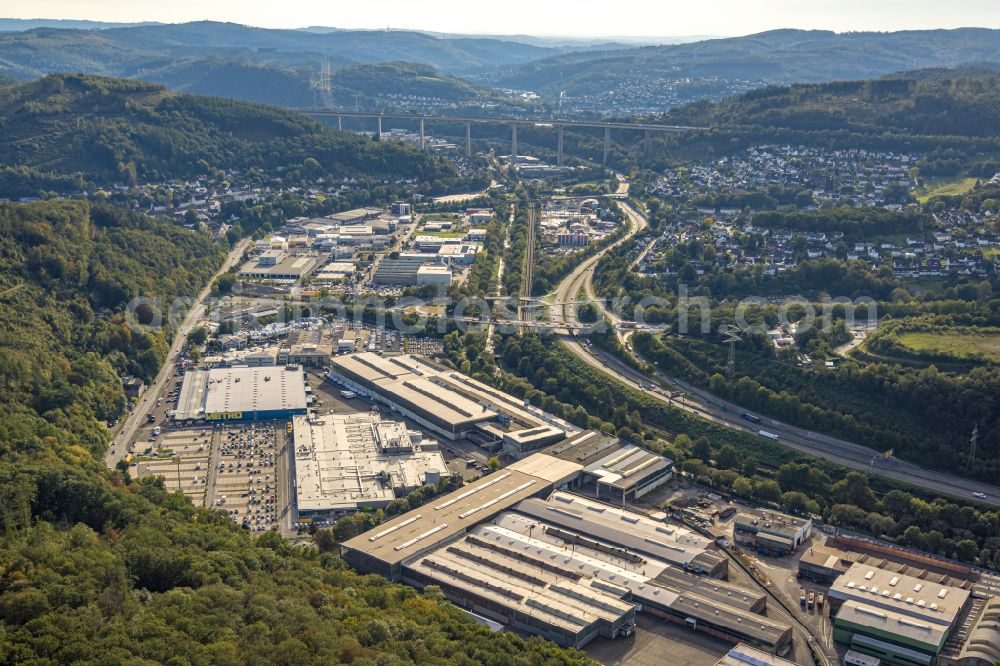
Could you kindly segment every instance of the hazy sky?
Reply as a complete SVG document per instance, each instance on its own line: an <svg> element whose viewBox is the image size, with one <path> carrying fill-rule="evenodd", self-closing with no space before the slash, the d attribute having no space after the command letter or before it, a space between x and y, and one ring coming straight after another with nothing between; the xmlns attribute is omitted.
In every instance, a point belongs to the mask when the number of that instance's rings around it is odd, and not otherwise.
<svg viewBox="0 0 1000 666"><path fill-rule="evenodd" d="M635 0L620 2L605 0L512 0L480 2L470 0L197 0L0 0L0 18L62 18L113 21L146 21L179 22L205 19L220 20L267 27L297 27L320 25L347 28L404 28L466 33L601 36L738 35L783 27L831 29L836 31L941 28L972 26L1000 28L1000 0Z"/></svg>

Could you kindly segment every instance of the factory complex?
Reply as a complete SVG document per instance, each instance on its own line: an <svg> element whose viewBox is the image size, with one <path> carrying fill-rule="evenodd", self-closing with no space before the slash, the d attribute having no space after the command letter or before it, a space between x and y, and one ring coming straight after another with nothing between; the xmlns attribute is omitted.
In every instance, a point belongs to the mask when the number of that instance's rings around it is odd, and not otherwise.
<svg viewBox="0 0 1000 666"><path fill-rule="evenodd" d="M544 453L536 453L342 543L343 558L361 573L377 573L419 588L436 584L456 605L509 627L543 636L565 646L581 647L598 636L609 638L631 635L635 628L635 612L645 612L660 619L732 641L748 643L770 654L784 653L791 642L791 626L766 615L765 593L727 582L728 560L713 541L684 527L563 490L584 485L584 465Z"/></svg>

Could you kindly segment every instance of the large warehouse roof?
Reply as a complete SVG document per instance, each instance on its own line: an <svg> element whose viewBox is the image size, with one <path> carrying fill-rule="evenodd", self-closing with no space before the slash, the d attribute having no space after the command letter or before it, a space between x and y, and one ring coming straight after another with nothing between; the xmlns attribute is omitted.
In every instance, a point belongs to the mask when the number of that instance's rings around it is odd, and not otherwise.
<svg viewBox="0 0 1000 666"><path fill-rule="evenodd" d="M445 495L345 542L344 548L358 551L389 564L394 564L423 551L492 517L527 497L551 489L552 484L538 477L512 470L502 470Z"/></svg>
<svg viewBox="0 0 1000 666"><path fill-rule="evenodd" d="M517 511L555 525L579 532L591 538L619 546L630 551L644 553L669 563L682 566L695 566L700 564L703 569L711 571L717 566L720 556L714 550L712 541L683 527L663 524L641 515L568 493L555 492L547 500L533 499L524 501L516 507Z"/></svg>
<svg viewBox="0 0 1000 666"><path fill-rule="evenodd" d="M460 543L471 541L509 555L513 562L508 566L512 576L531 572L539 567L573 580L586 581L592 589L612 592L619 596L631 595L634 600L656 607L673 609L676 615L710 622L732 634L766 641L773 645L780 644L790 631L790 626L753 612L764 608L763 594L733 584L691 575L652 557L626 559L606 550L595 550L582 546L567 549L567 542L546 522L511 511L499 515L493 523L478 526L465 535Z"/></svg>
<svg viewBox="0 0 1000 666"><path fill-rule="evenodd" d="M578 464L552 457L543 453L537 453L509 465L506 470L514 470L542 478L557 486L561 485L574 478L580 473L582 466Z"/></svg>
<svg viewBox="0 0 1000 666"><path fill-rule="evenodd" d="M969 591L860 563L855 563L842 575L834 581L829 594L832 599L852 600L880 611L885 610L934 625L951 626L970 595Z"/></svg>
<svg viewBox="0 0 1000 666"><path fill-rule="evenodd" d="M602 483L624 489L629 489L641 480L656 472L672 467L672 461L659 455L632 445L626 445L620 449L612 452L587 465L586 471L598 477Z"/></svg>
<svg viewBox="0 0 1000 666"><path fill-rule="evenodd" d="M302 369L271 366L259 367L247 367L221 368L209 370L205 407L206 414L219 413L275 411L282 410L306 410L306 399Z"/></svg>
<svg viewBox="0 0 1000 666"><path fill-rule="evenodd" d="M410 433L402 422L382 421L377 414L361 413L344 415L329 414L313 421L301 415L293 419L295 478L298 511L340 511L385 504L395 498L397 489L412 490L427 483L429 473L435 482L436 476L448 473L445 461L436 442L423 441L419 433Z"/></svg>
<svg viewBox="0 0 1000 666"><path fill-rule="evenodd" d="M433 422L444 422L455 433L481 422L496 419L502 414L507 426L507 433L548 426L567 432L577 432L578 428L523 401L419 355L409 354L386 358L372 352L361 352L337 357L331 360L332 373L348 379L388 401L404 407Z"/></svg>
<svg viewBox="0 0 1000 666"><path fill-rule="evenodd" d="M424 413L431 414L456 427L470 425L497 417L496 412L465 396L451 390L437 379L435 373L423 369L408 356L384 358L370 351L336 357L331 362L334 372L341 373L364 385L368 389L377 391L388 399Z"/></svg>
<svg viewBox="0 0 1000 666"><path fill-rule="evenodd" d="M837 621L878 630L886 634L904 638L908 644L919 643L934 649L939 648L946 638L949 627L924 621L915 620L912 616L883 608L872 607L852 600L844 603L837 612Z"/></svg>
<svg viewBox="0 0 1000 666"><path fill-rule="evenodd" d="M544 567L522 558L511 549L492 549L493 542L483 536L478 530L458 541L442 545L405 565L427 578L470 591L498 605L516 608L564 631L574 633L599 621L614 623L631 612L635 606L616 595L590 585L588 579L565 573L557 567Z"/></svg>
<svg viewBox="0 0 1000 666"><path fill-rule="evenodd" d="M305 385L301 369L274 366L258 367L236 367L201 370L190 370L185 374L176 409L172 414L176 420L204 419L207 415L264 412L304 413L306 409Z"/></svg>

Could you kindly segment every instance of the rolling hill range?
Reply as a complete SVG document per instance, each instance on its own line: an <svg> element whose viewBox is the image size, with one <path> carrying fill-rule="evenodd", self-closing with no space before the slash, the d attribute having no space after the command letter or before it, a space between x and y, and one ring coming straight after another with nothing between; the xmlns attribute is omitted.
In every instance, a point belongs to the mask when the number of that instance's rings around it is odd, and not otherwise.
<svg viewBox="0 0 1000 666"><path fill-rule="evenodd" d="M450 72L484 71L504 63L517 63L566 50L486 38L441 38L417 32L268 30L227 23L200 22L184 24L76 29L41 28L0 33L0 79L30 80L53 73L74 72L157 82L179 92L230 97L234 99L290 107L316 106L323 98L315 89L323 66L331 66L333 103L384 108L388 101L430 97L452 104L491 94L453 76Z"/></svg>
<svg viewBox="0 0 1000 666"><path fill-rule="evenodd" d="M779 30L742 37L708 40L686 44L563 54L499 71L493 80L499 85L528 89L553 96L562 90L571 95L593 95L612 89L628 75L643 73L652 86L658 80L675 80L686 77L717 77L773 83L813 82L874 78L895 72L932 67L952 67L969 63L1000 62L1000 30L969 28L952 30L905 31L888 33L857 32L840 34L827 31Z"/></svg>
<svg viewBox="0 0 1000 666"><path fill-rule="evenodd" d="M203 21L183 24L149 25L92 30L40 28L28 31L0 33L0 70L22 79L34 78L53 72L77 71L102 75L132 77L142 68L166 65L177 60L208 56L239 57L258 63L317 63L328 57L334 65L396 61L418 62L451 73L473 72L501 65L522 63L558 53L563 50L487 38L439 38L420 32L394 31L338 31L321 33L299 30L280 30L257 28L229 23Z"/></svg>

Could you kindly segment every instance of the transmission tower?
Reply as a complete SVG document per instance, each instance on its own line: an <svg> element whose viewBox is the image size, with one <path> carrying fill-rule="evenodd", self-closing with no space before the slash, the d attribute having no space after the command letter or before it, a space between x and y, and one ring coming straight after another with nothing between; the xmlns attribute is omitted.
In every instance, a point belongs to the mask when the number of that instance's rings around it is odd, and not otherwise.
<svg viewBox="0 0 1000 666"><path fill-rule="evenodd" d="M720 331L725 337L725 341L729 346L729 351L726 369L726 373L727 379L731 380L735 373L735 344L743 339L739 335L740 329L734 325L726 324L721 327Z"/></svg>
<svg viewBox="0 0 1000 666"><path fill-rule="evenodd" d="M978 438L978 424L975 424L970 439L970 448L968 466L970 471L975 468L976 450Z"/></svg>
<svg viewBox="0 0 1000 666"><path fill-rule="evenodd" d="M328 57L324 57L321 68L319 88L322 106L326 108L332 106L332 92L331 85L332 73L330 63Z"/></svg>

